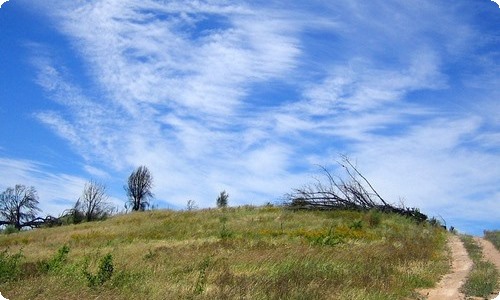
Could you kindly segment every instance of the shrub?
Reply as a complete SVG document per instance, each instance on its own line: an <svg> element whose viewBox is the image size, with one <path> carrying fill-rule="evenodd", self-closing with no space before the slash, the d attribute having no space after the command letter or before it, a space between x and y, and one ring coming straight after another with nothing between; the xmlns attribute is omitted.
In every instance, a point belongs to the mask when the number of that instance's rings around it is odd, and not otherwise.
<svg viewBox="0 0 500 300"><path fill-rule="evenodd" d="M88 260L85 265L84 274L88 282L89 287L95 287L103 285L107 281L111 278L114 270L113 263L113 259L111 254L108 254L101 258L99 265L97 274L93 274L88 271Z"/></svg>
<svg viewBox="0 0 500 300"><path fill-rule="evenodd" d="M67 257L69 253L70 249L67 245L64 245L60 248L59 248L57 252L52 259L47 262L42 262L40 263L42 271L48 272L51 271L56 271L60 269L63 264L67 261Z"/></svg>
<svg viewBox="0 0 500 300"><path fill-rule="evenodd" d="M10 225L7 225L3 231L3 233L7 234L8 235L10 234L19 232L19 228L18 230L14 225L8 224Z"/></svg>
<svg viewBox="0 0 500 300"><path fill-rule="evenodd" d="M0 284L8 281L17 279L21 274L21 259L24 257L21 251L15 254L9 255L5 249L4 251L0 253Z"/></svg>

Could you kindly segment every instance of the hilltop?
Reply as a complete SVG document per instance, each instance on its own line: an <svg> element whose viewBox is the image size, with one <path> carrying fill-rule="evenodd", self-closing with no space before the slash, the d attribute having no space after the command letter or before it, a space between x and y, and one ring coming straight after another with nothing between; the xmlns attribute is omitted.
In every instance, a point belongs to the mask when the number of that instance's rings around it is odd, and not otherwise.
<svg viewBox="0 0 500 300"><path fill-rule="evenodd" d="M401 215L382 213L375 211L364 212L343 210L335 211L294 211L272 206L258 207L246 206L234 208L187 211L147 211L115 216L103 221L32 230L0 236L1 261L0 290L5 297L11 299L130 299L387 299L418 298L416 290L431 287L450 269L446 247L446 231L427 222L418 223Z"/></svg>

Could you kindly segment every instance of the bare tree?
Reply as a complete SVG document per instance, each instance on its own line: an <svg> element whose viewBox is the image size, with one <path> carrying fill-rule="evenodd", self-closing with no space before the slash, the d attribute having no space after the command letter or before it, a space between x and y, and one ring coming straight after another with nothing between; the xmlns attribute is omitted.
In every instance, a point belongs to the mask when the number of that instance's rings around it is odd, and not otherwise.
<svg viewBox="0 0 500 300"><path fill-rule="evenodd" d="M128 179L128 184L124 188L126 191L128 197L128 201L125 208L130 208L134 211L142 211L146 209L150 204L149 199L153 198L153 194L151 190L153 185L153 178L151 173L148 168L144 166L140 166L134 171L130 175Z"/></svg>
<svg viewBox="0 0 500 300"><path fill-rule="evenodd" d="M36 190L33 186L27 187L19 184L12 188L10 187L0 194L0 216L4 219L0 221L0 225L4 225L8 224L13 225L16 229L20 229L25 226L32 226L30 225L37 217L37 212L41 212L37 205L39 204L38 197Z"/></svg>
<svg viewBox="0 0 500 300"><path fill-rule="evenodd" d="M106 193L106 187L104 184L91 180L85 184L84 189L81 196L77 201L73 209L74 222L78 223L80 217L88 222L105 218L112 213L114 208L107 202L108 196Z"/></svg>

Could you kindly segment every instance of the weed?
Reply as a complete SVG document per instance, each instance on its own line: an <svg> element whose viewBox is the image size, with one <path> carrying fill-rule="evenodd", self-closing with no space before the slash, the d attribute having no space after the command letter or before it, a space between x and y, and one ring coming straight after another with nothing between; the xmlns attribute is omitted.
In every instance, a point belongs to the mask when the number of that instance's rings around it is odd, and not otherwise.
<svg viewBox="0 0 500 300"><path fill-rule="evenodd" d="M380 211L376 210L371 210L365 215L364 220L368 225L369 227L374 228L380 225L382 220L382 214Z"/></svg>
<svg viewBox="0 0 500 300"><path fill-rule="evenodd" d="M357 230L361 230L363 227L362 220L356 220L352 222L349 226L350 229Z"/></svg>
<svg viewBox="0 0 500 300"><path fill-rule="evenodd" d="M227 227L227 221L228 219L226 215L222 215L220 218L221 227L220 228L219 233L219 237L223 240L225 240L232 237L233 235L233 234Z"/></svg>
<svg viewBox="0 0 500 300"><path fill-rule="evenodd" d="M60 247L54 257L50 260L46 262L43 261L39 263L40 265L40 269L45 272L54 271L58 271L67 260L67 257L69 253L70 249L67 245L63 245L61 248Z"/></svg>
<svg viewBox="0 0 500 300"><path fill-rule="evenodd" d="M195 295L198 295L203 293L205 289L207 278L207 270L211 263L211 257L206 257L202 263L200 264L199 269L197 280L195 284L194 291L193 291Z"/></svg>
<svg viewBox="0 0 500 300"><path fill-rule="evenodd" d="M9 281L18 279L21 274L21 261L24 257L21 251L17 253L9 255L6 249L0 253L0 283L3 283Z"/></svg>
<svg viewBox="0 0 500 300"><path fill-rule="evenodd" d="M93 274L88 271L88 261L86 261L84 270L84 274L88 282L89 287L95 287L103 285L107 281L111 278L114 270L113 263L113 259L111 254L108 254L101 258L98 269L97 274Z"/></svg>
<svg viewBox="0 0 500 300"><path fill-rule="evenodd" d="M9 235L10 234L19 232L19 228L18 230L14 225L8 224L2 232L5 234Z"/></svg>

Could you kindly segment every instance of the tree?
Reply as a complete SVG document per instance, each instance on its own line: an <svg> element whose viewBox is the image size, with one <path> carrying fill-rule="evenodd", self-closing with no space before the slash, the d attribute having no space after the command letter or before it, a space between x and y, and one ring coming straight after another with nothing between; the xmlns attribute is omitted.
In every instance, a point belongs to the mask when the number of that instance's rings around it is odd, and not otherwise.
<svg viewBox="0 0 500 300"><path fill-rule="evenodd" d="M0 194L0 216L4 219L0 221L0 225L10 224L19 230L23 227L27 226L31 226L35 219L37 219L37 212L41 212L37 205L39 204L38 197L36 190L33 186L29 187L19 184L12 188L10 187Z"/></svg>
<svg viewBox="0 0 500 300"><path fill-rule="evenodd" d="M124 188L126 191L128 197L128 201L125 208L130 208L134 211L143 211L150 205L149 200L154 196L151 190L153 185L153 178L151 173L148 168L144 166L139 166L136 170L132 172L128 178L128 184Z"/></svg>
<svg viewBox="0 0 500 300"><path fill-rule="evenodd" d="M106 193L106 187L104 184L91 180L85 184L84 189L81 196L77 201L73 209L73 214L74 222L77 223L80 221L85 220L88 222L105 218L112 213L113 207L107 202L108 196Z"/></svg>
<svg viewBox="0 0 500 300"><path fill-rule="evenodd" d="M229 195L227 194L225 190L219 194L219 195L216 201L217 207L219 208L223 208L227 207L228 203L228 199Z"/></svg>

